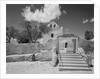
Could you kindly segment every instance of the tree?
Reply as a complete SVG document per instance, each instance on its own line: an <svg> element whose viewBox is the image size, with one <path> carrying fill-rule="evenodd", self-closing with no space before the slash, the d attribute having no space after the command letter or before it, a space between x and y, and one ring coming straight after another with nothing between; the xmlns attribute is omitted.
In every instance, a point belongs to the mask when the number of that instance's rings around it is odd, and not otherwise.
<svg viewBox="0 0 100 79"><path fill-rule="evenodd" d="M36 40L43 37L42 36L41 32L36 29L32 29L31 32L32 38L34 42L38 41Z"/></svg>
<svg viewBox="0 0 100 79"><path fill-rule="evenodd" d="M21 27L22 27L26 30L31 41L33 44L32 36L31 35L31 31L32 27L30 22L29 21L25 21L21 23L20 22Z"/></svg>
<svg viewBox="0 0 100 79"><path fill-rule="evenodd" d="M37 39L42 38L42 34L46 34L49 33L50 29L51 28L47 27L47 24L40 23L35 25L34 25L32 30L31 31L32 35L32 39L33 39L35 43L37 40Z"/></svg>
<svg viewBox="0 0 100 79"><path fill-rule="evenodd" d="M36 42L37 39L42 38L42 34L45 34L49 32L50 30L50 28L46 26L48 25L46 24L41 23L31 22L25 21L20 24L22 28L23 27L27 32L28 33L28 37L29 37L31 42L34 43L32 42Z"/></svg>
<svg viewBox="0 0 100 79"><path fill-rule="evenodd" d="M26 30L23 30L17 34L17 39L19 43L29 43L30 41L30 39Z"/></svg>
<svg viewBox="0 0 100 79"><path fill-rule="evenodd" d="M46 34L50 32L51 30L48 26L47 28L47 24L40 23L39 28L40 32L44 34Z"/></svg>
<svg viewBox="0 0 100 79"><path fill-rule="evenodd" d="M10 43L11 38L15 38L17 34L18 30L17 30L12 26L8 27L7 25L6 30L6 42Z"/></svg>
<svg viewBox="0 0 100 79"><path fill-rule="evenodd" d="M95 38L94 37L94 35L92 31L86 31L85 34L85 39L88 40Z"/></svg>

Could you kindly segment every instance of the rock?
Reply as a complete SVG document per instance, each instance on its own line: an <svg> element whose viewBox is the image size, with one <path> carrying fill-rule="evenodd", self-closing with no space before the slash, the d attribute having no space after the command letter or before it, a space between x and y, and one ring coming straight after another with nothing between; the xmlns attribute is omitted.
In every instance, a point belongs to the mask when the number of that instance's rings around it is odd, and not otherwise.
<svg viewBox="0 0 100 79"><path fill-rule="evenodd" d="M36 53L35 56L35 60L40 60L42 58L42 54L40 53Z"/></svg>

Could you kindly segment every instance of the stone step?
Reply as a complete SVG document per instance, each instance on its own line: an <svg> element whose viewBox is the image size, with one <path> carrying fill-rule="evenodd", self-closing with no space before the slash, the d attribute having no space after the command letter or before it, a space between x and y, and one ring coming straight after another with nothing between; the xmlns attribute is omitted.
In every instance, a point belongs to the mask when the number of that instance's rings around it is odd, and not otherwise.
<svg viewBox="0 0 100 79"><path fill-rule="evenodd" d="M59 57L58 59L63 61L67 60L65 61L69 60L72 61L70 60L74 61L72 60L76 61L74 60L78 61L77 60L81 61L79 60L83 61L85 59L79 58L61 58Z"/></svg>
<svg viewBox="0 0 100 79"><path fill-rule="evenodd" d="M78 55L80 54L68 53L61 53L58 55Z"/></svg>
<svg viewBox="0 0 100 79"><path fill-rule="evenodd" d="M63 63L70 64L87 64L86 61L82 60L84 59L80 60L74 60L70 59L72 60L66 59L68 60L59 59L59 63Z"/></svg>
<svg viewBox="0 0 100 79"><path fill-rule="evenodd" d="M74 51L68 51L66 52L60 52L61 55L61 53L70 54L78 54L73 52Z"/></svg>
<svg viewBox="0 0 100 79"><path fill-rule="evenodd" d="M58 56L58 58L62 58L60 57L65 58L83 58L80 56Z"/></svg>
<svg viewBox="0 0 100 79"><path fill-rule="evenodd" d="M58 57L78 57L82 58L82 56L78 55L58 55Z"/></svg>
<svg viewBox="0 0 100 79"><path fill-rule="evenodd" d="M84 61L80 61L82 62L78 61L64 61L66 62L62 61L64 62L59 61L59 63L63 63L72 64L86 64L86 62Z"/></svg>
<svg viewBox="0 0 100 79"><path fill-rule="evenodd" d="M59 67L59 71L92 71L92 69L88 68L74 68L70 67L72 68L68 68L64 67L66 68L61 67L60 69Z"/></svg>
<svg viewBox="0 0 100 79"><path fill-rule="evenodd" d="M58 57L81 57L82 59L82 56L78 55L58 55Z"/></svg>
<svg viewBox="0 0 100 79"><path fill-rule="evenodd" d="M74 56L61 56L62 57L61 58L66 58L77 59L82 59L82 57ZM60 58L60 55L59 57L57 58Z"/></svg>
<svg viewBox="0 0 100 79"><path fill-rule="evenodd" d="M66 61L64 60L69 61L69 60L72 61L83 61L83 59L81 58L58 58L59 60Z"/></svg>
<svg viewBox="0 0 100 79"><path fill-rule="evenodd" d="M64 63L60 62L59 65L63 65L62 64L66 66L84 66L88 67L88 66L85 62L84 64L78 63Z"/></svg>
<svg viewBox="0 0 100 79"><path fill-rule="evenodd" d="M62 56L82 56L78 54L68 54L64 53L66 54L62 53L57 55Z"/></svg>
<svg viewBox="0 0 100 79"><path fill-rule="evenodd" d="M82 67L87 68L88 68L88 65L84 64L86 65L76 64L78 65L74 64L62 64L64 65L60 64L58 65L61 67L67 67L65 68L70 67L79 67L77 68L81 67L84 68Z"/></svg>
<svg viewBox="0 0 100 79"><path fill-rule="evenodd" d="M59 61L63 62L67 61L71 62L73 61L76 62L74 61L79 62L85 61L83 59L79 60L81 59L59 59Z"/></svg>
<svg viewBox="0 0 100 79"><path fill-rule="evenodd" d="M59 54L62 55L79 55L79 54L71 52L69 53L68 51L67 53L63 52Z"/></svg>
<svg viewBox="0 0 100 79"><path fill-rule="evenodd" d="M87 64L79 54L75 53L74 53L70 51L71 52L64 53L66 52L61 52L59 56L58 54L59 64L59 70L62 71L92 71L92 69L88 68L88 65ZM63 64L63 65L62 66L62 64Z"/></svg>
<svg viewBox="0 0 100 79"><path fill-rule="evenodd" d="M70 68L74 69L72 68L81 69L91 69L87 66L82 66L78 65L80 66L77 65L73 66L75 65L70 66L72 65L59 65L59 68Z"/></svg>

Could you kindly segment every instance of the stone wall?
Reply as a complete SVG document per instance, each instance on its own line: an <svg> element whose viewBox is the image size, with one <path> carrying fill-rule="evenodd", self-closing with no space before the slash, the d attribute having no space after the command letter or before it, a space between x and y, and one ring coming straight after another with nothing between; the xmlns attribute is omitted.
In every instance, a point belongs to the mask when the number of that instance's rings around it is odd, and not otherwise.
<svg viewBox="0 0 100 79"><path fill-rule="evenodd" d="M33 53L35 56L35 60L38 61L38 60L41 61L51 61L52 59L52 52L51 51L54 45L55 46L57 44L58 40L57 39L55 40L51 40L47 42L43 47L43 45L38 43L32 44L6 44L6 50L7 48L6 53L7 57L6 55L6 60L7 62L11 62L26 61L32 61L32 57Z"/></svg>
<svg viewBox="0 0 100 79"><path fill-rule="evenodd" d="M52 59L52 53L50 49L48 49L48 47L42 45L37 43L33 44L6 44L6 50L7 48L6 53L6 62L12 62L27 61L32 61L32 55L35 54L35 60L33 61L51 61Z"/></svg>
<svg viewBox="0 0 100 79"><path fill-rule="evenodd" d="M39 53L41 48L42 48L42 45L38 44L39 43L31 44L11 44L7 43L6 46L6 55L11 55L20 54L18 55L22 54L26 54L35 53Z"/></svg>

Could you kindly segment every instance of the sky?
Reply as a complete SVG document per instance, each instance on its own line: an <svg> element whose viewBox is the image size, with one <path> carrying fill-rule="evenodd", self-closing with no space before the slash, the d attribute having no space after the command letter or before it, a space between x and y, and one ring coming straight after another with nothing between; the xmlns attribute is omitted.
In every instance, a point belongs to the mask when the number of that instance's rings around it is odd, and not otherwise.
<svg viewBox="0 0 100 79"><path fill-rule="evenodd" d="M49 5L40 4L30 5L32 4L7 4L6 7L6 26L14 26L16 28L20 28L19 25L19 23L23 22L22 21L27 19L28 20L34 20L38 21L39 19L39 23L41 21L45 22L49 22L52 18L59 26L63 26L64 30L64 32L66 32L74 34L82 38L84 38L84 35L85 31L89 30L94 32L94 5L92 4L61 4L53 6L51 5L47 6ZM26 6L32 6L34 7L33 11L34 10L38 9L38 11L34 11L34 14L29 14L33 16L35 17L34 18L28 16L26 11L26 15L25 12L23 10L24 9L25 11ZM44 11L43 15L42 15L37 18L37 17L34 16L39 16L37 14L42 13L41 11L43 10L40 11L41 7L43 8L43 5L44 7ZM46 14L48 14L47 11L48 13L49 11L49 15L51 15L45 18L42 16ZM52 15L54 15L55 14L54 18ZM24 12L24 14L23 16L22 14ZM58 18L59 16L59 20ZM41 18L43 19L40 19Z"/></svg>

